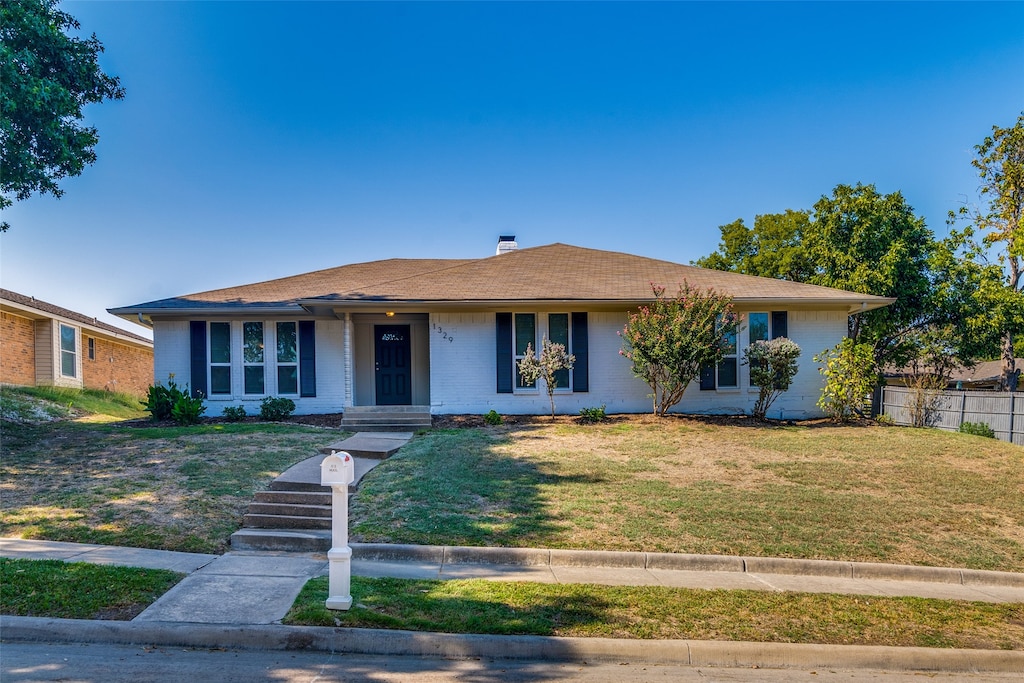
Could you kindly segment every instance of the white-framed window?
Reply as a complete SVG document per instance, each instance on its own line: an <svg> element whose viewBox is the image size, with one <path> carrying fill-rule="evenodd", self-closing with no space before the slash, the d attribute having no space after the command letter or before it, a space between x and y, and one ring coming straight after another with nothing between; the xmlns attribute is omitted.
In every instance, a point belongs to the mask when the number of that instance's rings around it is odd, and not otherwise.
<svg viewBox="0 0 1024 683"><path fill-rule="evenodd" d="M548 318L548 332L547 337L550 342L563 345L567 353L570 353L571 345L571 332L570 317L568 313L549 313ZM562 390L571 391L572 373L567 368L555 372L555 384L556 390Z"/></svg>
<svg viewBox="0 0 1024 683"><path fill-rule="evenodd" d="M211 396L226 395L231 395L232 391L231 370L231 322L209 322L209 392Z"/></svg>
<svg viewBox="0 0 1024 683"><path fill-rule="evenodd" d="M523 379L518 370L520 362L526 353L527 347L532 345L535 355L538 354L536 334L536 315L532 313L514 313L513 336L514 364L515 372L514 385L516 389L536 389L536 383L524 384Z"/></svg>
<svg viewBox="0 0 1024 683"><path fill-rule="evenodd" d="M738 366L737 343L737 333L735 328L724 336L726 344L724 357L719 363L716 369L717 379L716 384L719 389L729 389L738 387Z"/></svg>
<svg viewBox="0 0 1024 683"><path fill-rule="evenodd" d="M67 325L59 324L60 348L60 361L61 375L65 377L77 378L77 349L76 328Z"/></svg>
<svg viewBox="0 0 1024 683"><path fill-rule="evenodd" d="M298 394L299 386L298 342L297 323L293 321L276 323L276 357L277 379L277 393L285 395L293 395Z"/></svg>
<svg viewBox="0 0 1024 683"><path fill-rule="evenodd" d="M242 331L243 390L246 395L262 395L266 393L265 386L265 347L264 322L242 322Z"/></svg>

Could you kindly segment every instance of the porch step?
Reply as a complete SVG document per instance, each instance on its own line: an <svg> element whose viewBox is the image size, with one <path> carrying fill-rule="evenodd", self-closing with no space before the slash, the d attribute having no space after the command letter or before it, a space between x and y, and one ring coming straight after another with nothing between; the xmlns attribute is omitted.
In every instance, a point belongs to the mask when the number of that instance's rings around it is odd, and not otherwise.
<svg viewBox="0 0 1024 683"><path fill-rule="evenodd" d="M431 427L431 418L429 406L354 406L346 409L342 416L341 428L352 431L387 431L398 429L413 431Z"/></svg>
<svg viewBox="0 0 1024 683"><path fill-rule="evenodd" d="M296 529L265 529L243 528L231 535L231 546L233 550L272 551L303 552L320 552L330 550L332 543L332 532L328 530Z"/></svg>

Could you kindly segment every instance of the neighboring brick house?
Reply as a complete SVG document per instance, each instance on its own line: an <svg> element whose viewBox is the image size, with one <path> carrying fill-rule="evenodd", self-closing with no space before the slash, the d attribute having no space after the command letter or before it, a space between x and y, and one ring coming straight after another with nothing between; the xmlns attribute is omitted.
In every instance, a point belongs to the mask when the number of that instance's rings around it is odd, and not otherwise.
<svg viewBox="0 0 1024 683"><path fill-rule="evenodd" d="M144 337L61 307L5 289L0 289L0 383L23 386L58 386L107 390L143 396L153 381L153 343Z"/></svg>
<svg viewBox="0 0 1024 683"><path fill-rule="evenodd" d="M514 368L529 342L536 348L543 337L565 344L576 357L575 368L560 378L556 410L571 414L603 404L610 414L651 411L648 385L632 375L630 363L619 355L622 329L629 311L652 300L651 282L673 289L683 282L731 295L743 321L726 359L691 385L674 411L693 413L750 413L758 394L740 360L750 340L787 336L803 348L799 372L791 389L773 405L772 417L802 418L821 414L816 404L823 383L812 356L835 345L846 335L848 315L889 305L891 299L811 285L710 270L643 257L557 244L518 250L512 238L500 243L497 255L476 259L393 259L348 265L286 278L111 309L112 314L153 326L156 379L164 382L169 375L207 398L208 415L217 416L228 406L245 406L253 413L267 395L293 398L299 414L363 411L385 406L407 406L434 414L471 413L542 414L550 409L546 392L522 384Z"/></svg>

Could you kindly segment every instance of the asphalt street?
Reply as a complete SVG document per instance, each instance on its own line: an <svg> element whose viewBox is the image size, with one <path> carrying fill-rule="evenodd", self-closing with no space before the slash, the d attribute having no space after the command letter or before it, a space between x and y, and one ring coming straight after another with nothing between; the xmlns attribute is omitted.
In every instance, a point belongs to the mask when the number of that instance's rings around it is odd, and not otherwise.
<svg viewBox="0 0 1024 683"><path fill-rule="evenodd" d="M622 683L626 681L672 681L682 683L789 683L793 681L830 682L921 683L925 680L938 683L952 683L956 681L1004 683L1021 680L1019 674L910 673L863 670L715 668L679 666L661 666L623 661L616 663L562 663L524 660L462 659L458 660L387 656L348 655L336 653L205 649L102 644L62 644L34 642L30 643L4 643L0 652L0 678L6 683L48 682L89 683L128 681L135 683L193 682L244 683L256 682L293 683L527 683L550 683L584 681L599 683Z"/></svg>

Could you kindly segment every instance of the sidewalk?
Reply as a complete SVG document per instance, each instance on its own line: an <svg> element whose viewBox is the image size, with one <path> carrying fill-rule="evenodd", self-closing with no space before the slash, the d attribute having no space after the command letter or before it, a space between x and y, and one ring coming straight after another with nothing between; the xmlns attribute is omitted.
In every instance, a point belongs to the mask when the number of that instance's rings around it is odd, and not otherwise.
<svg viewBox="0 0 1024 683"><path fill-rule="evenodd" d="M212 647L314 647L366 653L425 654L436 656L536 657L538 652L557 650L560 658L630 657L634 661L691 662L694 642L612 641L605 639L558 639L473 636L276 626L308 579L328 574L326 555L243 551L221 556L106 546L2 538L0 542L0 557L45 559L170 569L189 575L129 623L2 617L4 639L102 640L112 642L145 642ZM353 576L444 579L471 578L517 581L817 592L888 596L910 596L990 602L1024 602L1024 574L967 570L781 559L524 549L466 548L371 544L353 544ZM743 661L752 666L852 666L951 671L1024 671L1024 652L1011 652L833 646L801 646L765 643L714 643L723 665Z"/></svg>

